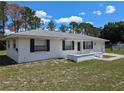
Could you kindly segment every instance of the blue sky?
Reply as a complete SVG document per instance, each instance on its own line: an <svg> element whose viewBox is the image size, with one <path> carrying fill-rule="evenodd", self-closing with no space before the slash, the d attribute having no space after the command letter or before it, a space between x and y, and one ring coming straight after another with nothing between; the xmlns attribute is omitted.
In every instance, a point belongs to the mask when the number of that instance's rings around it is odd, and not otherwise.
<svg viewBox="0 0 124 93"><path fill-rule="evenodd" d="M82 22L89 22L93 24L93 25L97 27L101 27L105 24L109 22L122 21L124 20L124 1L91 1L10 1L7 3L16 3L22 6L27 6L31 8L36 11L37 11L37 16L41 18L45 23L49 22L49 20L53 19L51 20L55 21L55 22L57 26L60 26L60 24L67 24L71 21Z"/></svg>

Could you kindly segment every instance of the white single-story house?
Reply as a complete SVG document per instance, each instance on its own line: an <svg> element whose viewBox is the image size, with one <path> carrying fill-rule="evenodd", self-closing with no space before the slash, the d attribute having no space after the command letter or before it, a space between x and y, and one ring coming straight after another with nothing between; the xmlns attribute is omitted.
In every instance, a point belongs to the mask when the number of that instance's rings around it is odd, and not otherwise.
<svg viewBox="0 0 124 93"><path fill-rule="evenodd" d="M33 31L20 32L12 34L6 37L7 45L6 43L7 50L6 48L7 54L7 56L11 58L17 62L18 63L28 62L40 60L52 58L64 58L73 60L79 62L85 60L93 59L95 55L96 56L102 57L102 56L105 51L105 43L107 40L99 38L89 36L80 34L69 33L50 31L36 31L31 30Z"/></svg>

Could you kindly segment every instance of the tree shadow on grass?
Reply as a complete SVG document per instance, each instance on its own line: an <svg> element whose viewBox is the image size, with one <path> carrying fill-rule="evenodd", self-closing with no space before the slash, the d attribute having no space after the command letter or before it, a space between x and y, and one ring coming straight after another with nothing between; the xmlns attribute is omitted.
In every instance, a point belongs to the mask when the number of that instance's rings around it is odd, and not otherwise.
<svg viewBox="0 0 124 93"><path fill-rule="evenodd" d="M15 61L5 55L0 55L0 66L5 66L10 65L17 64Z"/></svg>

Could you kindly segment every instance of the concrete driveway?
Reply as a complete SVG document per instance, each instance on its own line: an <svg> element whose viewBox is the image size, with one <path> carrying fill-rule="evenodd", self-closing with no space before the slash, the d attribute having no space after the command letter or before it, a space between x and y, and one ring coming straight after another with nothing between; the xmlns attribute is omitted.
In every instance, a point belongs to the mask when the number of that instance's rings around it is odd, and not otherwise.
<svg viewBox="0 0 124 93"><path fill-rule="evenodd" d="M111 61L119 59L124 58L124 55L117 54L111 53L104 53L103 55L111 56L113 57L105 58L97 58L99 57L95 58L95 59L107 61Z"/></svg>

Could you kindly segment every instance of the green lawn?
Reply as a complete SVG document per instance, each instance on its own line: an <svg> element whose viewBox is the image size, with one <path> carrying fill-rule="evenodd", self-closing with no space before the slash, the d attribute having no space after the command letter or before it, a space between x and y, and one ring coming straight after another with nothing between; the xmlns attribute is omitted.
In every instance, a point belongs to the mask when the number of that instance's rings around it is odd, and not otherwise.
<svg viewBox="0 0 124 93"><path fill-rule="evenodd" d="M103 55L103 58L109 58L114 57L114 56Z"/></svg>
<svg viewBox="0 0 124 93"><path fill-rule="evenodd" d="M0 66L3 66L15 64L17 62L15 62L11 59L6 56L6 52L4 51L0 51Z"/></svg>
<svg viewBox="0 0 124 93"><path fill-rule="evenodd" d="M50 60L46 60L32 63L19 64L4 66L0 66L0 90L124 90L124 59L108 62L104 61L93 60L91 61L87 61L79 63L75 63L71 61L63 59L48 59ZM8 58L8 60L12 62L13 61ZM0 58L3 57L1 54ZM1 59L0 62L3 62ZM7 60L5 61L4 62L6 62Z"/></svg>
<svg viewBox="0 0 124 93"><path fill-rule="evenodd" d="M0 56L6 55L6 52L4 51L0 51Z"/></svg>
<svg viewBox="0 0 124 93"><path fill-rule="evenodd" d="M106 50L107 53L112 53L119 54L123 54L124 56L124 49L118 50L112 50L108 48Z"/></svg>

